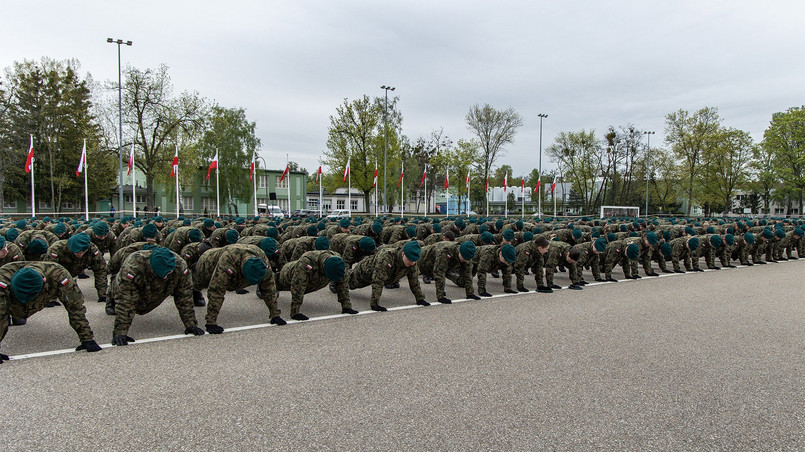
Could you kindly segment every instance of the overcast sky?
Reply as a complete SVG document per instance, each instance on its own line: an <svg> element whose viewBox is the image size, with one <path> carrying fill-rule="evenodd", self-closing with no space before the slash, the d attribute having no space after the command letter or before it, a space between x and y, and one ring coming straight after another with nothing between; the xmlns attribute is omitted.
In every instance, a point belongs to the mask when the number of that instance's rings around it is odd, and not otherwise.
<svg viewBox="0 0 805 452"><path fill-rule="evenodd" d="M225 107L244 107L262 142L261 154L275 169L284 167L286 154L312 172L325 145L329 118L343 99L383 95L380 85L394 85L403 117L403 133L414 140L442 127L451 140L471 138L464 119L471 105L488 103L498 109L514 108L523 116L524 124L498 164L509 164L524 175L539 164L539 113L549 114L543 125L543 150L559 132L594 128L601 137L608 127L632 124L641 130L655 130L651 146L663 144L665 115L680 108L693 111L706 106L717 107L726 125L748 131L759 142L773 112L804 104L805 68L803 57L805 1L746 1L740 0L642 1L298 1L40 1L4 1L1 32L0 63L5 68L22 59L77 58L96 81L117 80L117 46L105 42L107 37L133 40L133 47L122 47L122 63L144 68L167 64L176 91L193 90ZM543 158L544 170L556 164Z"/></svg>

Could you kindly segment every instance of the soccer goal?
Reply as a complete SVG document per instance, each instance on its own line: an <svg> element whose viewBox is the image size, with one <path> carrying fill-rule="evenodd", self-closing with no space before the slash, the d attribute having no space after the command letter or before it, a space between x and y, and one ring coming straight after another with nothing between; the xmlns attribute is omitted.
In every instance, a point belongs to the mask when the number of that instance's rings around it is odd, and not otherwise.
<svg viewBox="0 0 805 452"><path fill-rule="evenodd" d="M626 206L601 206L600 211L600 218L613 217L634 217L636 218L640 216L640 207Z"/></svg>

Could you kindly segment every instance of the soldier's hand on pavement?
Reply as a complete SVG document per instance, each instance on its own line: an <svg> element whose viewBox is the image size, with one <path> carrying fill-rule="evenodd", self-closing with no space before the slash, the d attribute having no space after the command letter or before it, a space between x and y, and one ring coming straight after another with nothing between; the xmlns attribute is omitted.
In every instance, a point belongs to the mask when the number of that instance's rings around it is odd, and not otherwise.
<svg viewBox="0 0 805 452"><path fill-rule="evenodd" d="M185 329L184 332L185 335L190 334L192 334L196 336L204 335L205 333L202 329L197 326L190 326Z"/></svg>
<svg viewBox="0 0 805 452"><path fill-rule="evenodd" d="M442 304L451 304L452 302L449 298L443 297L441 299L440 297L437 301Z"/></svg>
<svg viewBox="0 0 805 452"><path fill-rule="evenodd" d="M135 342L135 341L132 337L125 335L118 335L113 337L112 344L116 346L124 346L128 345L129 342Z"/></svg>
<svg viewBox="0 0 805 452"><path fill-rule="evenodd" d="M505 293L514 294L518 293L518 291L513 289L509 289L511 288L507 289L504 289L504 291Z"/></svg>
<svg viewBox="0 0 805 452"><path fill-rule="evenodd" d="M430 303L423 299L424 300L416 300L416 304L422 306L430 306Z"/></svg>
<svg viewBox="0 0 805 452"><path fill-rule="evenodd" d="M271 318L270 323L275 325L282 326L287 324L287 322L285 320L278 316L276 316Z"/></svg>
<svg viewBox="0 0 805 452"><path fill-rule="evenodd" d="M222 334L224 330L223 328L218 325L214 325L208 324L204 326L208 333L213 334Z"/></svg>
<svg viewBox="0 0 805 452"><path fill-rule="evenodd" d="M471 294L466 297L469 299L476 300L480 300L481 298L481 297L475 294Z"/></svg>
<svg viewBox="0 0 805 452"><path fill-rule="evenodd" d="M482 297L490 297L494 296L490 293L485 291L478 294Z"/></svg>
<svg viewBox="0 0 805 452"><path fill-rule="evenodd" d="M8 361L10 360L9 356L4 354L0 353L0 364L4 361Z"/></svg>
<svg viewBox="0 0 805 452"><path fill-rule="evenodd" d="M85 350L88 352L96 352L101 350L101 347L94 340L90 340L88 341L83 341L80 346L76 347L76 351Z"/></svg>

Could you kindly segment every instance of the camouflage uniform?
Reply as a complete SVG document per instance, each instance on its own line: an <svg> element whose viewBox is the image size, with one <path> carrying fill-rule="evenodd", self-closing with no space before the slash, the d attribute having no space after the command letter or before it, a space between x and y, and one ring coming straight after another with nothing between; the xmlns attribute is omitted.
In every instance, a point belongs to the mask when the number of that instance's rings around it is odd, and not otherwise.
<svg viewBox="0 0 805 452"><path fill-rule="evenodd" d="M112 278L119 272L122 265L126 258L131 254L142 249L145 246L149 244L145 242L139 242L127 246L116 251L107 265L107 272Z"/></svg>
<svg viewBox="0 0 805 452"><path fill-rule="evenodd" d="M137 228L132 228L130 232L126 235L122 237L118 238L117 245L118 249L122 248L131 244L139 242L147 242L148 240L143 237L142 232L142 226ZM157 231L156 237L153 239L156 244L160 243L162 240L162 232Z"/></svg>
<svg viewBox="0 0 805 452"><path fill-rule="evenodd" d="M227 291L235 291L252 285L243 274L242 266L249 258L259 258L268 264L265 254L259 247L251 245L233 244L219 248L214 248L201 255L192 273L193 289L197 291L207 288L207 303L206 325L215 325ZM259 282L258 286L263 300L269 309L271 318L280 316L280 311L277 305L277 292L274 276L269 267L266 276Z"/></svg>
<svg viewBox="0 0 805 452"><path fill-rule="evenodd" d="M691 253L687 246L688 236L683 236L678 238L674 239L669 242L672 248L671 259L673 266L675 272L681 272L680 263L682 260L686 271L691 271Z"/></svg>
<svg viewBox="0 0 805 452"><path fill-rule="evenodd" d="M341 233L339 234L335 234L330 240L330 245L329 249L340 254L348 269L350 267L368 255L361 247L359 243L363 236L352 234L347 234Z"/></svg>
<svg viewBox="0 0 805 452"><path fill-rule="evenodd" d="M75 277L89 267L94 272L94 282L97 293L99 299L106 297L107 287L107 267L106 262L95 244L90 243L90 247L85 251L82 257L77 257L68 247L68 240L60 240L50 246L43 260L59 263L70 272L71 276Z"/></svg>
<svg viewBox="0 0 805 452"><path fill-rule="evenodd" d="M472 261L462 262L460 258L460 253L459 249L462 242L456 241L442 241L435 244L426 246L422 248L421 257L417 264L421 273L434 278L436 285L436 291L437 299L446 298L445 286L447 274L452 272L451 279L462 282L461 286L464 286L467 298L475 293L472 284Z"/></svg>
<svg viewBox="0 0 805 452"><path fill-rule="evenodd" d="M349 281L349 289L357 289L365 287L371 284L372 288L371 301L371 306L378 306L384 285L396 282L404 276L408 277L409 287L417 302L425 300L419 281L418 265L406 267L402 258L403 254L402 247L388 247L380 250L375 254L367 257L359 262L352 268Z"/></svg>
<svg viewBox="0 0 805 452"><path fill-rule="evenodd" d="M315 242L319 237L306 236L304 237L300 237L296 239L292 239L294 246L288 261L293 261L298 260L304 253L315 250Z"/></svg>
<svg viewBox="0 0 805 452"><path fill-rule="evenodd" d="M232 228L217 228L211 235L208 240L208 241L214 248L223 247L229 244L226 238L226 233L230 230L235 230Z"/></svg>
<svg viewBox="0 0 805 452"><path fill-rule="evenodd" d="M42 309L53 300L57 298L61 301L68 313L70 325L76 332L81 342L93 340L93 333L87 319L83 296L78 286L65 268L58 263L50 262L13 262L0 267L0 342L7 332L9 323L9 315L15 318L24 319L29 317ZM26 303L20 303L15 296L11 287L11 279L15 272L23 268L32 268L44 276L45 280L42 291L35 297Z"/></svg>
<svg viewBox="0 0 805 452"><path fill-rule="evenodd" d="M324 264L329 257L340 257L338 253L328 250L318 250L305 253L297 260L287 263L282 269L277 280L277 291L291 291L291 317L299 313L305 294L314 292L328 286L331 281L325 276ZM334 284L342 309L352 309L349 295L348 284L350 280L349 270L347 270L344 277Z"/></svg>
<svg viewBox="0 0 805 452"><path fill-rule="evenodd" d="M194 271L196 264L201 256L212 248L212 247L206 239L201 240L203 241L191 243L184 246L179 254L184 259L191 271Z"/></svg>
<svg viewBox="0 0 805 452"><path fill-rule="evenodd" d="M116 236L110 231L103 237L98 237L94 232L93 228L89 228L85 233L89 235L92 243L95 244L98 249L102 255L108 252L111 256L116 248Z"/></svg>
<svg viewBox="0 0 805 452"><path fill-rule="evenodd" d="M538 250L536 245L533 240L517 245L515 248L517 252L517 257L513 265L513 269L515 276L517 289L522 291L525 289L524 284L524 276L529 269L542 268L542 255ZM539 275L534 269L535 281L538 285L542 285Z"/></svg>
<svg viewBox="0 0 805 452"><path fill-rule="evenodd" d="M131 253L124 261L117 276L113 278L109 292L109 298L115 301L115 318L113 336L127 335L134 315L144 315L161 305L166 298L172 295L175 304L185 328L197 326L192 297L191 278L186 264L175 252L176 268L164 279L156 275L151 268L149 260L153 250L145 250Z"/></svg>
<svg viewBox="0 0 805 452"><path fill-rule="evenodd" d="M189 237L190 230L197 229L190 226L183 226L176 229L168 235L162 243L163 246L178 254L188 243L193 243Z"/></svg>
<svg viewBox="0 0 805 452"><path fill-rule="evenodd" d="M39 261L44 259L46 253L39 255L34 255L28 251L28 245L35 239L43 239L47 244L49 246L58 241L58 237L54 234L43 230L37 230L27 229L29 230L22 231L15 242L24 253L26 261Z"/></svg>
<svg viewBox="0 0 805 452"><path fill-rule="evenodd" d="M605 250L599 258L599 262L603 267L603 271L605 275L605 279L610 280L612 279L612 271L615 266L619 264L623 267L624 274L628 278L630 275L630 265L626 256L626 248L625 243L621 240L617 240L607 244Z"/></svg>
<svg viewBox="0 0 805 452"><path fill-rule="evenodd" d="M284 265L285 265L286 261L278 249L274 254L270 256L265 256L268 258L271 268L274 273L278 273ZM240 244L259 246L260 244L266 237L258 235L254 235L240 238L237 243Z"/></svg>
<svg viewBox="0 0 805 452"><path fill-rule="evenodd" d="M566 261L565 257L571 246L569 243L557 241L551 241L549 248L543 257L543 262L544 274L546 286L550 287L554 285L553 281L554 269L559 266L563 266L569 269L571 275L576 272L575 263L570 263ZM543 273L541 268L537 268L537 281L539 285Z"/></svg>
<svg viewBox="0 0 805 452"><path fill-rule="evenodd" d="M476 256L478 256L477 274L478 282L477 280L478 293L488 293L486 287L487 274L497 270L502 271L504 290L511 290L511 286L512 264L505 263L500 261L500 254L502 245L485 245L477 248Z"/></svg>
<svg viewBox="0 0 805 452"><path fill-rule="evenodd" d="M360 225L354 227L351 233L355 235L366 236L372 238L375 242L377 247L381 246L384 243L381 238L380 234L376 234L372 228L373 222L367 222ZM381 232L382 235L382 229Z"/></svg>
<svg viewBox="0 0 805 452"><path fill-rule="evenodd" d="M596 253L593 242L586 242L580 244L575 247L580 253L579 258L576 263L570 270L570 274L571 283L575 284L584 280L583 275L583 269L589 266L595 281L602 281L599 269L599 253Z"/></svg>
<svg viewBox="0 0 805 452"><path fill-rule="evenodd" d="M8 263L15 262L25 261L24 254L20 248L16 244L6 241L6 248L8 252L4 258L0 258L0 266L4 265Z"/></svg>

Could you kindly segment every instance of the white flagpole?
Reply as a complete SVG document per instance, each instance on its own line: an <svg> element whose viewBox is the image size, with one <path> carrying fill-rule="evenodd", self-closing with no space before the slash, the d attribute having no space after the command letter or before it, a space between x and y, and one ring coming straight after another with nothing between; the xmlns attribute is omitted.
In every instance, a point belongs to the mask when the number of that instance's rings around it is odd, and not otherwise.
<svg viewBox="0 0 805 452"><path fill-rule="evenodd" d="M322 200L323 195L322 184L322 178L321 174L317 172L317 176L319 184L319 218L321 219L323 215L322 209L323 203L323 198ZM321 168L322 164L322 161L320 157L319 162Z"/></svg>
<svg viewBox="0 0 805 452"><path fill-rule="evenodd" d="M290 217L290 212L292 211L291 198L291 182L290 169L287 176L288 178L288 213ZM286 156L286 166L289 170L289 157L287 153Z"/></svg>
<svg viewBox="0 0 805 452"><path fill-rule="evenodd" d="M470 188L469 184L470 178L470 173L468 169L468 171L467 180L465 186L466 184L466 209L465 213L469 216L470 208L470 199L469 194Z"/></svg>
<svg viewBox="0 0 805 452"><path fill-rule="evenodd" d="M557 213L557 203L556 199L555 188L554 188L551 193L553 198L554 207L553 212L553 216L556 217ZM554 178L554 184L556 181L556 175Z"/></svg>
<svg viewBox="0 0 805 452"><path fill-rule="evenodd" d="M132 143L131 160L132 167L131 171L132 183L132 197L133 217L136 218L136 170L134 162L134 143ZM121 215L123 215L124 208L121 205Z"/></svg>
<svg viewBox="0 0 805 452"><path fill-rule="evenodd" d="M424 175L424 182L425 202L425 218L427 218L428 208L429 208L427 194L427 163L425 164Z"/></svg>
<svg viewBox="0 0 805 452"><path fill-rule="evenodd" d="M504 191L504 218L508 218L508 205L507 203L508 197L505 189ZM506 177L506 188L508 188L508 180Z"/></svg>
<svg viewBox="0 0 805 452"><path fill-rule="evenodd" d="M375 191L375 213L376 219L378 216L378 188L377 179L376 175L374 179ZM375 176L377 173L378 168L377 165L377 157L376 159L375 172Z"/></svg>
<svg viewBox="0 0 805 452"><path fill-rule="evenodd" d="M83 166L84 173L85 195L85 221L89 221L88 200L88 186L87 184L88 178L87 174L88 170L86 154L86 139L84 139L82 158L84 159Z"/></svg>
<svg viewBox="0 0 805 452"><path fill-rule="evenodd" d="M446 194L446 214L449 215L449 167L447 167L446 174L446 180L448 187L445 188Z"/></svg>
<svg viewBox="0 0 805 452"><path fill-rule="evenodd" d="M486 174L485 187L486 209L486 214L489 215L489 204L488 185L488 173Z"/></svg>
<svg viewBox="0 0 805 452"><path fill-rule="evenodd" d="M219 162L216 160L216 203L217 217L220 217L220 204L219 183ZM218 158L217 152L216 154L216 159Z"/></svg>
<svg viewBox="0 0 805 452"><path fill-rule="evenodd" d="M402 218L404 215L404 162L401 162L401 178L400 180L401 196L400 217Z"/></svg>
<svg viewBox="0 0 805 452"><path fill-rule="evenodd" d="M31 168L30 172L31 176L31 205L32 217L35 217L36 213L35 207L34 182L34 163L36 157L32 156L31 163ZM33 148L33 137L31 133L30 138L30 146L29 150Z"/></svg>
<svg viewBox="0 0 805 452"><path fill-rule="evenodd" d="M253 151L252 165L250 169L252 170L252 174L251 174L253 182L254 200L254 217L258 216L257 197L257 182L256 184L257 176L257 171L254 152Z"/></svg>
<svg viewBox="0 0 805 452"><path fill-rule="evenodd" d="M522 200L521 215L521 219L524 219L525 202L525 198L524 194L525 190L524 181L524 177L521 177L521 194Z"/></svg>
<svg viewBox="0 0 805 452"><path fill-rule="evenodd" d="M351 168L349 168L350 163L350 159L348 157L348 209L350 219L351 217Z"/></svg>
<svg viewBox="0 0 805 452"><path fill-rule="evenodd" d="M179 166L177 163L175 171L176 182L175 180L176 190L176 214L178 219L179 213ZM176 153L178 157L178 148L179 146L177 142L177 148Z"/></svg>

